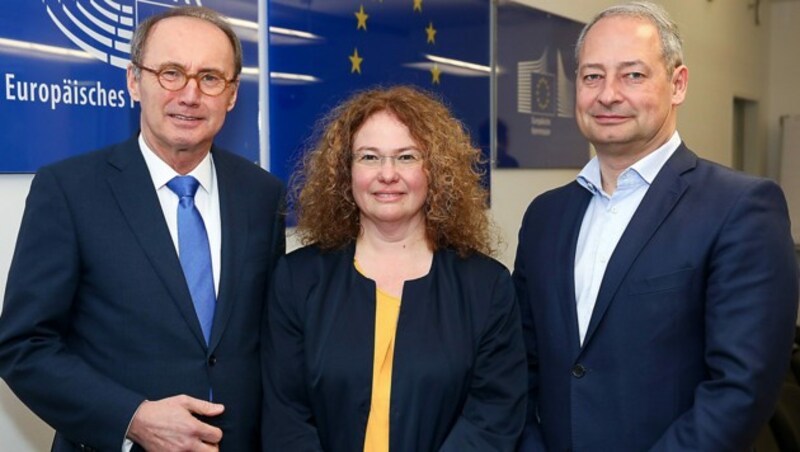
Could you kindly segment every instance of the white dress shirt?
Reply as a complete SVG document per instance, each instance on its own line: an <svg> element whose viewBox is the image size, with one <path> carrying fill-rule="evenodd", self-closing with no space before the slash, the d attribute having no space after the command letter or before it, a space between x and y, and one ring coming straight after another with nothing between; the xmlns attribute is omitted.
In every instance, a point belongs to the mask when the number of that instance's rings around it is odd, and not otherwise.
<svg viewBox="0 0 800 452"><path fill-rule="evenodd" d="M205 225L210 247L215 292L218 296L221 264L221 230L220 207L218 188L212 155L210 151L203 160L188 174L194 177L199 181L200 185L195 195L195 205L198 209ZM178 236L177 213L179 198L166 184L173 178L179 174L151 150L140 133L138 143L154 185L176 252L180 255ZM126 437L121 448L122 452L130 452L134 443Z"/></svg>
<svg viewBox="0 0 800 452"><path fill-rule="evenodd" d="M219 194L212 156L210 152L189 174L199 181L200 187L195 195L195 204L199 211L205 225L208 236L211 255L215 292L218 295L221 266L221 228ZM139 144L161 205L162 210L176 250L180 256L178 237L177 214L179 198L166 184L173 178L180 175L150 149L140 133Z"/></svg>
<svg viewBox="0 0 800 452"><path fill-rule="evenodd" d="M577 182L593 194L583 219L576 248L574 271L577 316L581 346L584 341L607 265L621 237L657 174L682 142L677 130L666 143L619 174L615 192L611 196L603 191L599 163L596 156L584 167L577 177Z"/></svg>

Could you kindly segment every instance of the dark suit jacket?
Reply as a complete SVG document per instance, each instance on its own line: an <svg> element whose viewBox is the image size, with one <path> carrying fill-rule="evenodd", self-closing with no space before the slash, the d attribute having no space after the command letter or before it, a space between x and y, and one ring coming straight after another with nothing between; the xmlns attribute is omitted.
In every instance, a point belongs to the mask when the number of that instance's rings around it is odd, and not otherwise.
<svg viewBox="0 0 800 452"><path fill-rule="evenodd" d="M512 451L524 423L525 403L525 353L516 300L508 271L500 263L479 255L462 260L452 251L438 251L428 275L405 283L395 342L391 395L390 442L391 451ZM354 246L341 251L324 253L311 246L287 255L278 265L271 290L265 351L265 389L264 450L280 452L350 452L363 450L366 426L370 408L373 362L376 288L374 282L361 275L353 266Z"/></svg>
<svg viewBox="0 0 800 452"><path fill-rule="evenodd" d="M225 413L211 422L223 427L223 450L239 451L258 448L261 405L260 324L272 267L285 248L282 208L283 188L277 179L243 158L212 148L219 190L222 234L221 279L210 345L205 344L178 258L146 166L135 139L40 169L32 183L8 280L0 328L0 375L26 405L57 431L54 447L69 451L71 442L102 450L119 450L130 420L141 402L182 394L206 400L212 387L215 401L225 405Z"/></svg>
<svg viewBox="0 0 800 452"><path fill-rule="evenodd" d="M513 279L520 300L529 358L529 409L524 450L579 451L720 451L748 449L773 408L788 361L798 299L798 278L784 196L775 183L741 174L701 159L681 145L656 177L624 233L608 264L583 346L579 345L574 283L575 244L591 194L575 182L542 195L531 203L521 227Z"/></svg>

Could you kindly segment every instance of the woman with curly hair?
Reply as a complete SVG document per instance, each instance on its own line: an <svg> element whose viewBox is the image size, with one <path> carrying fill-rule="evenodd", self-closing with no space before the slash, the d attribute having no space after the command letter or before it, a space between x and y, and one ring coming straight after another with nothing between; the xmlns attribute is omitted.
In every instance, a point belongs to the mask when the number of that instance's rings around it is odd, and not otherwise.
<svg viewBox="0 0 800 452"><path fill-rule="evenodd" d="M264 353L265 395L264 450L348 452L357 451L513 451L525 419L526 363L519 316L509 272L489 255L493 250L486 191L480 184L479 151L472 146L468 135L444 105L430 95L406 86L360 92L334 109L323 122L319 139L300 166L292 181L292 197L298 220L298 233L305 247L286 255L278 265L269 300Z"/></svg>

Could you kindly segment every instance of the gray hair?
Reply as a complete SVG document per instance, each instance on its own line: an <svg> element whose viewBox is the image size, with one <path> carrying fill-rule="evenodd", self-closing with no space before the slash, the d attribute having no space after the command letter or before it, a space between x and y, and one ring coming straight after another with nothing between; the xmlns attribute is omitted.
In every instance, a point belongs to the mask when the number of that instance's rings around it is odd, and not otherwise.
<svg viewBox="0 0 800 452"><path fill-rule="evenodd" d="M662 58L670 75L671 70L684 63L682 43L677 24L672 20L667 12L663 7L648 1L634 1L624 4L610 7L597 14L582 30L576 43L575 54L576 61L580 64L580 54L583 47L586 35L591 28L600 20L607 17L620 16L639 18L650 21L657 29L661 43L662 51Z"/></svg>
<svg viewBox="0 0 800 452"><path fill-rule="evenodd" d="M138 80L141 71L138 66L141 63L151 29L159 22L170 17L187 17L200 19L216 26L227 36L234 51L234 78L238 78L242 68L242 48L240 40L224 17L215 11L205 7L188 6L169 9L161 13L149 17L138 26L133 35L131 42L131 62L134 66L134 75Z"/></svg>

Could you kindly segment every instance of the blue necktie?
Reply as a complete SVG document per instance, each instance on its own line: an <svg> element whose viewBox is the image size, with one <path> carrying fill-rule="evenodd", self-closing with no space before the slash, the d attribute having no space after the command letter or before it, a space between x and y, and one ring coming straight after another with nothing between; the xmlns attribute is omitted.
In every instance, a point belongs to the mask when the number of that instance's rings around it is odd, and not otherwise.
<svg viewBox="0 0 800 452"><path fill-rule="evenodd" d="M203 220L194 202L194 197L199 185L198 180L191 176L176 176L166 184L180 198L177 213L179 258L206 343L208 345L213 321L216 300L213 279L213 275L209 242Z"/></svg>

